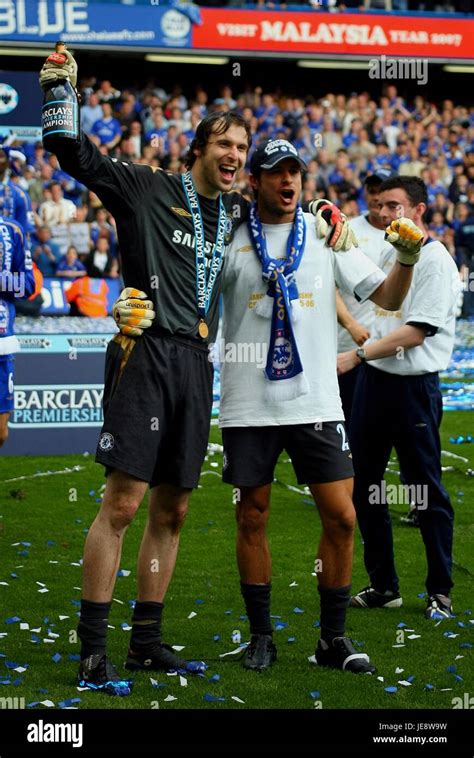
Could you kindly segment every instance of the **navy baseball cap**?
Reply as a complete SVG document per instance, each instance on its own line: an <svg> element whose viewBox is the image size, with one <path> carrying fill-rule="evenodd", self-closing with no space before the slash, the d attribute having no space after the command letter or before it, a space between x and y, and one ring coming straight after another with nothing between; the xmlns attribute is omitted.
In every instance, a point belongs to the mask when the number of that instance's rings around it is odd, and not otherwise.
<svg viewBox="0 0 474 758"><path fill-rule="evenodd" d="M365 178L364 183L367 185L372 185L379 184L397 175L396 171L386 168L378 168L374 173L370 174Z"/></svg>
<svg viewBox="0 0 474 758"><path fill-rule="evenodd" d="M271 169L283 160L291 158L297 161L302 169L306 169L306 164L300 157L295 147L288 141L284 139L267 139L255 150L250 160L250 173L254 175L258 174L262 169L265 170Z"/></svg>

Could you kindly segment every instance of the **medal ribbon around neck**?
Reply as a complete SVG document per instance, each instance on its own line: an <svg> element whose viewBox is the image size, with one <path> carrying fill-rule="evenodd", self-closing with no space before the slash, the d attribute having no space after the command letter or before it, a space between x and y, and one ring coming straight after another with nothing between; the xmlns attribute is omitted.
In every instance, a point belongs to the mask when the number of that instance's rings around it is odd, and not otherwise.
<svg viewBox="0 0 474 758"><path fill-rule="evenodd" d="M213 248L211 264L208 279L206 275L205 238L203 221L198 196L193 181L191 171L182 175L182 182L188 205L193 221L195 240L196 270L196 293L199 318L203 321L208 311L214 286L222 264L225 246L225 234L227 217L221 194L219 198L219 218L215 242Z"/></svg>

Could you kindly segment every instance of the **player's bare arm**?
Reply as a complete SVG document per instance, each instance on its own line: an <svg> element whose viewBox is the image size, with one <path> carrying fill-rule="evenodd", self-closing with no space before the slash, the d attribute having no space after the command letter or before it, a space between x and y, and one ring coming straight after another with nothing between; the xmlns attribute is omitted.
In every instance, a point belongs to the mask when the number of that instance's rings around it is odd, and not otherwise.
<svg viewBox="0 0 474 758"><path fill-rule="evenodd" d="M385 337L370 344L364 348L365 357L362 360L370 361L388 357L399 354L401 350L410 350L422 344L426 337L426 331L423 327L407 324L395 330ZM359 365L362 361L358 355L356 350L338 353L338 374L343 374Z"/></svg>
<svg viewBox="0 0 474 758"><path fill-rule="evenodd" d="M337 288L336 289L336 299L337 317L339 324L345 328L350 333L355 343L361 346L369 338L370 334L367 328L358 322L352 315L343 300Z"/></svg>

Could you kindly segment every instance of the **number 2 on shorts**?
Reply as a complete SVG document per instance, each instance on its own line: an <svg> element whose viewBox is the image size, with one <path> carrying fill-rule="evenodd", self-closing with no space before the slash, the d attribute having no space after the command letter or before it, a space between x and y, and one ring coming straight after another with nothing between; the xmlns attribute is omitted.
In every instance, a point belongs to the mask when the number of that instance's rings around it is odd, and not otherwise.
<svg viewBox="0 0 474 758"><path fill-rule="evenodd" d="M339 423L336 428L337 432L342 435L342 441L341 450L344 451L349 451L349 444L346 438L346 431L344 425L341 423Z"/></svg>

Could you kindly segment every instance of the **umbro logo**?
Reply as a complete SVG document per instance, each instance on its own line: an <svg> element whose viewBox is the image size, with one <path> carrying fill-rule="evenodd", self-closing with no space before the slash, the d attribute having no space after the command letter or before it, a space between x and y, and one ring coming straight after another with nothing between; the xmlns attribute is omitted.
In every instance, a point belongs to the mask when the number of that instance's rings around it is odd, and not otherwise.
<svg viewBox="0 0 474 758"><path fill-rule="evenodd" d="M192 217L190 212L183 208L173 207L171 207L171 210L180 216L187 217L191 218Z"/></svg>

